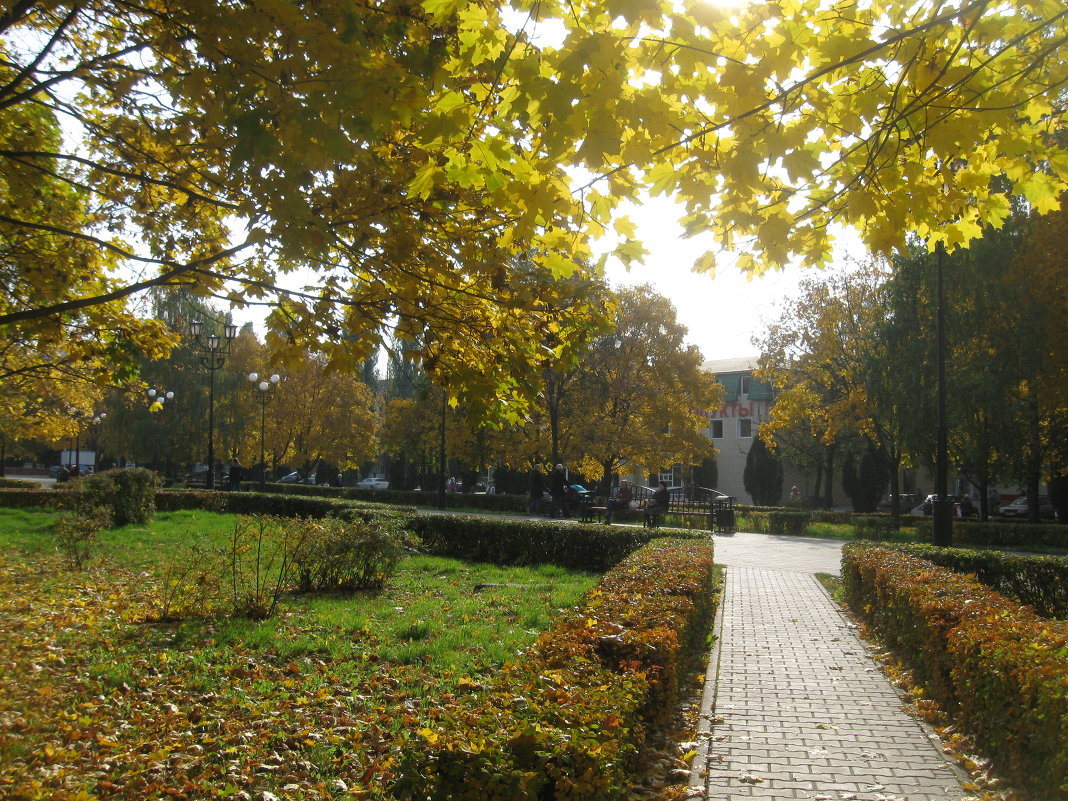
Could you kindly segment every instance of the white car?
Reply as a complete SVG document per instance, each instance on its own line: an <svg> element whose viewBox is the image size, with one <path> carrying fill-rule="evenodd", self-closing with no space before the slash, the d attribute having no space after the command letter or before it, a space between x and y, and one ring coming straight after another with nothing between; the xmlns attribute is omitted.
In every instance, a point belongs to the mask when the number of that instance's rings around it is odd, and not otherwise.
<svg viewBox="0 0 1068 801"><path fill-rule="evenodd" d="M386 478L368 477L361 480L355 484L355 488L382 490L389 489L389 482Z"/></svg>

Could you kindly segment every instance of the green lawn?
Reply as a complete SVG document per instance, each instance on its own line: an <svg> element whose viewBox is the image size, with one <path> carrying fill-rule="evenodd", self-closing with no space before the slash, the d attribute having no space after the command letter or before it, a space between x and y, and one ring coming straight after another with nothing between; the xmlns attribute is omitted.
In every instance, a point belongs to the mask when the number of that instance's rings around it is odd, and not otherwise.
<svg viewBox="0 0 1068 801"><path fill-rule="evenodd" d="M392 755L399 736L427 724L462 693L476 692L504 661L517 658L559 610L575 605L599 577L553 567L503 568L420 555L405 560L381 593L320 597L287 595L276 618L264 621L229 619L160 624L150 622L158 568L191 537L222 537L233 527L234 517L197 511L161 514L155 522L104 533L87 570L70 571L51 543L49 511L0 509L0 796L14 798L226 798L243 792L258 800L266 790L280 798L387 798Z"/></svg>

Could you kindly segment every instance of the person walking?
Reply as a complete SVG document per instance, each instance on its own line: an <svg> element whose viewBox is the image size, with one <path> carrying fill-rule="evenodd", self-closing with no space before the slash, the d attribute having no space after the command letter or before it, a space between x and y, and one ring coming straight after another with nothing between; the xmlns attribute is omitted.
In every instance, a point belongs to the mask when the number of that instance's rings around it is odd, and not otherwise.
<svg viewBox="0 0 1068 801"><path fill-rule="evenodd" d="M530 502L528 506L528 513L537 515L541 514L545 489L545 479L543 469L540 464L535 464L531 471L529 478L529 486Z"/></svg>
<svg viewBox="0 0 1068 801"><path fill-rule="evenodd" d="M553 516L559 515L563 516L564 512L564 508L566 485L566 476L563 464L557 464L554 469L550 477L550 485L549 489L552 507L549 513Z"/></svg>
<svg viewBox="0 0 1068 801"><path fill-rule="evenodd" d="M228 489L231 491L241 491L241 482L244 476L244 470L238 458L234 457L230 463L228 475Z"/></svg>

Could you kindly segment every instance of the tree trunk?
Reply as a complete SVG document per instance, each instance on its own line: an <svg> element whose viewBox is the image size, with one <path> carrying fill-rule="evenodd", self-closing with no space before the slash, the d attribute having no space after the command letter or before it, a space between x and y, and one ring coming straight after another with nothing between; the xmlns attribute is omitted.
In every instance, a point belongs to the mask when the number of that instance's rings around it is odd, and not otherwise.
<svg viewBox="0 0 1068 801"><path fill-rule="evenodd" d="M601 481L601 494L606 498L611 495L612 481L612 471L614 464L614 459L607 459L602 462L603 473Z"/></svg>

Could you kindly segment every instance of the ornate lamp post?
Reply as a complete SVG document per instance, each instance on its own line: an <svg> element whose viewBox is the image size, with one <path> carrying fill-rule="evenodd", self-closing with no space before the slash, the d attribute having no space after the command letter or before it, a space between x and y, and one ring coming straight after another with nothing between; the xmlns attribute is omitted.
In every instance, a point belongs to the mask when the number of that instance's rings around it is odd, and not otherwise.
<svg viewBox="0 0 1068 801"><path fill-rule="evenodd" d="M86 425L87 430L86 442L88 446L90 439L90 435L89 428L100 424L108 416L104 412L91 416L85 412L75 411L71 415L78 421L75 431L74 439L73 462L72 466L76 471L77 476L81 474L81 455L80 450L82 425Z"/></svg>
<svg viewBox="0 0 1068 801"><path fill-rule="evenodd" d="M945 249L940 240L936 246L936 360L937 364L936 447L936 478L935 489L936 497L932 504L933 520L933 544L947 548L952 545L952 504L948 491L948 464L946 394L946 339L945 302L943 276Z"/></svg>
<svg viewBox="0 0 1068 801"><path fill-rule="evenodd" d="M280 381L280 374L271 374L267 380L259 381L260 375L254 372L248 375L248 379L254 386L256 391L254 397L261 407L261 458L260 462L261 468L260 487L261 491L265 491L266 477L265 446L265 412L267 405L273 398L273 390Z"/></svg>
<svg viewBox="0 0 1068 801"><path fill-rule="evenodd" d="M193 350L200 355L201 364L209 373L209 412L207 470L206 489L214 489L215 484L214 439L214 393L215 373L225 364L225 357L229 354L232 342L237 336L238 328L236 324L228 323L224 325L224 338L220 338L215 332L203 337L203 322L195 321L189 326L194 341Z"/></svg>
<svg viewBox="0 0 1068 801"><path fill-rule="evenodd" d="M148 409L151 414L160 414L165 409L164 402L174 399L174 392L162 389L148 388L147 393L149 401L149 405ZM153 438L153 447L152 462L153 466L158 465L158 450L162 435ZM162 433L162 421L160 421L160 427ZM164 446L165 454L167 451L166 446ZM165 474L168 471L160 471ZM165 462L169 461L166 457Z"/></svg>

